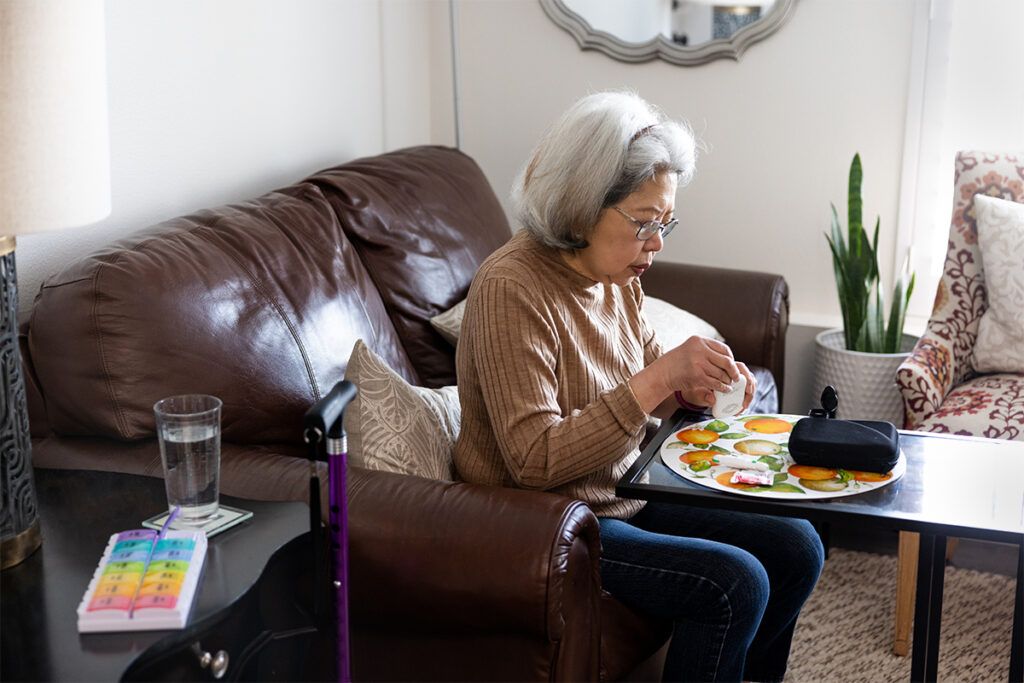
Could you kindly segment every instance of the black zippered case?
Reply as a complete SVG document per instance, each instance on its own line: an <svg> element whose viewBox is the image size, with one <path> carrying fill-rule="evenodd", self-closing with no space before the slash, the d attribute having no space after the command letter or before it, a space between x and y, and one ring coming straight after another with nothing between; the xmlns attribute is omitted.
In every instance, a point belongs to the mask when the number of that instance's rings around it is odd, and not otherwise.
<svg viewBox="0 0 1024 683"><path fill-rule="evenodd" d="M789 451L795 461L801 465L887 473L897 464L899 456L899 433L892 423L881 421L864 421L833 419L825 417L807 417L798 421L794 427L789 440Z"/></svg>

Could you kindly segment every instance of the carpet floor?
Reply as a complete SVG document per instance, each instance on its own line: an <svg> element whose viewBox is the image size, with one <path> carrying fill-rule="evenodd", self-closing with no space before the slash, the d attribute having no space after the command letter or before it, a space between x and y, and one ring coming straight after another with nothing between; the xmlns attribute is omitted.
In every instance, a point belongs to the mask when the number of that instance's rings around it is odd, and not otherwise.
<svg viewBox="0 0 1024 683"><path fill-rule="evenodd" d="M795 632L786 681L794 683L851 682L878 683L909 680L911 658L894 656L891 651L896 578L896 557L833 548L817 587L801 613ZM1009 672L1009 656L1015 582L1012 577L947 566L945 574L944 597L938 673L938 681L967 682L1007 681Z"/></svg>

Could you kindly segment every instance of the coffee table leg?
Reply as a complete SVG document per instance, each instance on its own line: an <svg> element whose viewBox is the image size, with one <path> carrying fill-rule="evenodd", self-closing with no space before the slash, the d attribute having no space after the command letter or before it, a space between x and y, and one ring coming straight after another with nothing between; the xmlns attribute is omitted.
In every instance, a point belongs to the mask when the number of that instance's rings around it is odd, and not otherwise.
<svg viewBox="0 0 1024 683"><path fill-rule="evenodd" d="M942 536L920 533L920 540L914 630L912 648L911 680L915 682L936 682L939 650L939 644L944 577L946 537Z"/></svg>
<svg viewBox="0 0 1024 683"><path fill-rule="evenodd" d="M1024 539L1019 547L1014 613L1011 640L1011 655L1009 681L1024 681Z"/></svg>

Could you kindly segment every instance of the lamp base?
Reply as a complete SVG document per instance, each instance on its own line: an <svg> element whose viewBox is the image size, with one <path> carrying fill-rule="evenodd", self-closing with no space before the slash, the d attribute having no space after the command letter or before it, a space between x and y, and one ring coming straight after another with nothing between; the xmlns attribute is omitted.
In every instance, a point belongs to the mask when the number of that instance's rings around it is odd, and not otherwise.
<svg viewBox="0 0 1024 683"><path fill-rule="evenodd" d="M19 564L41 546L42 538L38 519L35 519L29 528L13 537L4 539L0 544L0 571Z"/></svg>
<svg viewBox="0 0 1024 683"><path fill-rule="evenodd" d="M39 547L41 540L31 458L31 448L26 395L17 336L17 288L13 237L0 239L0 387L4 394L0 399L0 551L0 567L5 569L21 561Z"/></svg>

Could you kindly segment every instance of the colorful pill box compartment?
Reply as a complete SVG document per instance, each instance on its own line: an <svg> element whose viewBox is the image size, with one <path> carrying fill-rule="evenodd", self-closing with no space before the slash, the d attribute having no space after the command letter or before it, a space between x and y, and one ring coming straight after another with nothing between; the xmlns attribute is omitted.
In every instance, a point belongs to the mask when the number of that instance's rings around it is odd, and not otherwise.
<svg viewBox="0 0 1024 683"><path fill-rule="evenodd" d="M111 536L103 555L77 610L79 633L172 629L182 629L187 622L201 575L207 549L206 535L201 531L169 531L158 540L158 531L146 529L119 532Z"/></svg>

